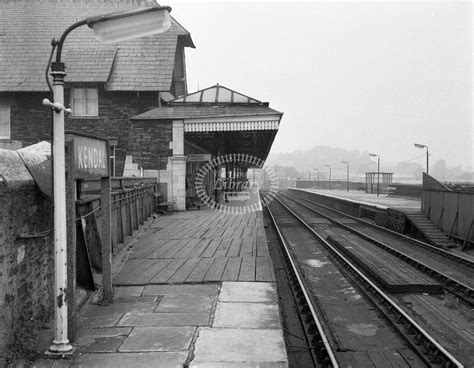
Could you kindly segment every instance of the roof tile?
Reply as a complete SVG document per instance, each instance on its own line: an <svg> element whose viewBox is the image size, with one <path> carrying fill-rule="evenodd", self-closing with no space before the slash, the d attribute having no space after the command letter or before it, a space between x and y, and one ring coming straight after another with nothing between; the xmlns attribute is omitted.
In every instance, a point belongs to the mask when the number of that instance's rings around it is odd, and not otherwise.
<svg viewBox="0 0 474 368"><path fill-rule="evenodd" d="M39 1L23 0L2 0L0 15L0 85L0 91L47 91L44 73L51 49L51 39L60 37L66 28L75 22L89 16L136 8L138 3L141 6L149 6L154 2L147 0L44 0ZM116 46L104 45L98 42L87 27L78 28L69 35L64 46L63 60L67 68L66 82L108 82L107 86L108 90L130 90L131 85L136 89L168 91L171 84L175 53L178 37L184 37L189 40L186 45L193 47L189 33L180 24L173 20L170 30L163 34L120 43ZM146 87L139 87L144 81Z"/></svg>

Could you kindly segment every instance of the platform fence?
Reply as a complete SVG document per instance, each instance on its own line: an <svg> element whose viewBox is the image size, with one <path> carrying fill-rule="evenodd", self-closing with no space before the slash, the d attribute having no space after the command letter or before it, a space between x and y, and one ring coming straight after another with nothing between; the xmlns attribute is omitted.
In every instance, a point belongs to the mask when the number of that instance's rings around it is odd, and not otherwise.
<svg viewBox="0 0 474 368"><path fill-rule="evenodd" d="M465 248L470 247L472 248L474 243L474 193L456 192L451 191L429 190L425 189L423 195L422 210L425 215L430 218L432 222L436 224L438 228L447 233L451 237L462 241Z"/></svg>
<svg viewBox="0 0 474 368"><path fill-rule="evenodd" d="M156 198L154 194L158 192L159 186L155 178L113 178L111 182L112 191L111 196L111 231L112 253L116 253L122 249L135 231L156 211ZM90 265L97 270L101 270L101 244L100 240L101 212L100 196L98 194L100 187L100 181L80 181L77 187L76 215L78 242L83 242L87 248L90 260Z"/></svg>

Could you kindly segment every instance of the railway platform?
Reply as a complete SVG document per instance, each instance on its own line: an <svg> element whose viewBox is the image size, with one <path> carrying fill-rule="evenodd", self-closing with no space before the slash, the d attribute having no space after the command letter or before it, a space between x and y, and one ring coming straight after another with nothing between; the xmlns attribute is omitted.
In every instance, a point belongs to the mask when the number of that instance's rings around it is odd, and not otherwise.
<svg viewBox="0 0 474 368"><path fill-rule="evenodd" d="M98 296L89 300L82 309L78 321L77 351L71 361L38 361L35 366L40 367L76 366L93 367L239 367L259 366L288 367L288 362L280 317L274 270L267 246L262 213L230 214L203 208L199 210L171 213L152 219L136 240L114 260L114 301L112 305L99 306Z"/></svg>
<svg viewBox="0 0 474 368"><path fill-rule="evenodd" d="M382 209L386 209L390 208L399 210L405 212L412 212L421 211L421 200L413 198L406 198L389 196L384 194L377 196L377 194L368 193L357 191L330 190L318 189L306 189L308 191L338 198L342 198L346 200L368 205L375 205Z"/></svg>

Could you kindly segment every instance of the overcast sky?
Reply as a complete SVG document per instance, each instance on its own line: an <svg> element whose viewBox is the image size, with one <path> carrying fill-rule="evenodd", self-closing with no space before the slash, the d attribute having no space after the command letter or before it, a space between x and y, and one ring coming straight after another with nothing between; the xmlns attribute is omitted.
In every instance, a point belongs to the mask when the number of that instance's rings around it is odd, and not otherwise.
<svg viewBox="0 0 474 368"><path fill-rule="evenodd" d="M301 2L190 2L170 0L165 3L173 7L172 14L191 34L197 49L187 49L188 92L209 87L217 83L260 100L269 102L271 107L284 113L280 129L271 152L287 152L322 145L373 152L380 155L381 162L395 163L423 156L413 161L424 165L423 151L413 147L414 142L429 145L431 163L444 158L449 166L461 165L467 170L473 163L472 74L472 2L352 2L342 3L309 1Z"/></svg>

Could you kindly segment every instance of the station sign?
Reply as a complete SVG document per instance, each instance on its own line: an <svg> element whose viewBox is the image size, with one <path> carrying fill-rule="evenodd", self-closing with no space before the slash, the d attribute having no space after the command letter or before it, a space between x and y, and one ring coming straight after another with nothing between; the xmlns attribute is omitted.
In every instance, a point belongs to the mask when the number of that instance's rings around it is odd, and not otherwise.
<svg viewBox="0 0 474 368"><path fill-rule="evenodd" d="M94 178L109 177L108 141L79 135L74 135L73 142L73 172L75 178Z"/></svg>
<svg viewBox="0 0 474 368"><path fill-rule="evenodd" d="M211 161L211 154L189 154L187 157L187 161L190 162L209 161Z"/></svg>

